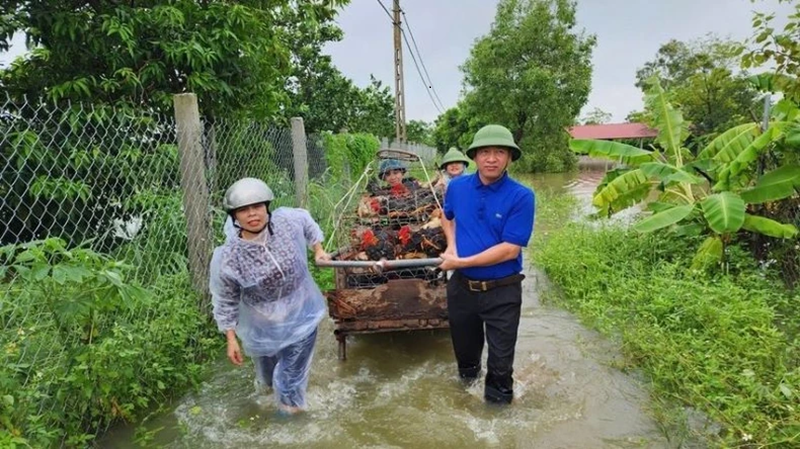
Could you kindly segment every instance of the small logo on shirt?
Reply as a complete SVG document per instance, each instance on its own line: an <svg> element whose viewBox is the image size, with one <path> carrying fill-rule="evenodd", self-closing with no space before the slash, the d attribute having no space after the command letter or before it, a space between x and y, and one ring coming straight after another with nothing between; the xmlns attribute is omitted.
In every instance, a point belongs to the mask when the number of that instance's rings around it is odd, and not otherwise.
<svg viewBox="0 0 800 449"><path fill-rule="evenodd" d="M495 216L498 219L502 219L502 214L498 213L496 213Z"/></svg>

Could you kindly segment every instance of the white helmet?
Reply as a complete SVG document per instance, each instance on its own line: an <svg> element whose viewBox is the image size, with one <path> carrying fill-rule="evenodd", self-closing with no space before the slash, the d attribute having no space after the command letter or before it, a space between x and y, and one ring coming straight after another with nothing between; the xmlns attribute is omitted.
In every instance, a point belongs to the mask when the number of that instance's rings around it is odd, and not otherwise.
<svg viewBox="0 0 800 449"><path fill-rule="evenodd" d="M262 180L255 178L243 178L233 183L226 192L223 201L223 208L229 213L242 207L254 204L270 202L274 200L274 195L271 189Z"/></svg>

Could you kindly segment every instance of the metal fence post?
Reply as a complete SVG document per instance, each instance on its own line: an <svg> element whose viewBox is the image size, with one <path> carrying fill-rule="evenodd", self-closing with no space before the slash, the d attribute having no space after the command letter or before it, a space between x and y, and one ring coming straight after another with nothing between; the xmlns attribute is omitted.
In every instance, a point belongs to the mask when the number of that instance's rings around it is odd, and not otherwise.
<svg viewBox="0 0 800 449"><path fill-rule="evenodd" d="M293 147L294 173L295 187L295 203L296 207L306 208L307 202L308 168L307 141L302 117L293 117L291 120L291 128Z"/></svg>
<svg viewBox="0 0 800 449"><path fill-rule="evenodd" d="M202 130L196 94L191 93L173 95L179 153L180 157L181 187L183 192L183 203L187 226L189 266L193 288L202 295L201 309L207 307L208 289L208 271L212 247L210 223L208 214L210 199L205 173L204 154L202 146Z"/></svg>

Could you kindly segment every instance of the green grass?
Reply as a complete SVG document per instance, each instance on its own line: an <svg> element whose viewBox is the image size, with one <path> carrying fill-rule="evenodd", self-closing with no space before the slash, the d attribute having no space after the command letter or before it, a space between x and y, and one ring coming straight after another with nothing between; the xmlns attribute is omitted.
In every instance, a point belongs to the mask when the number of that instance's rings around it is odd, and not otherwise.
<svg viewBox="0 0 800 449"><path fill-rule="evenodd" d="M705 274L689 271L695 242L652 236L635 235L616 228L593 229L585 225L571 224L535 241L535 260L546 272L558 291L551 299L579 315L587 324L620 341L624 351L626 363L622 368L641 369L652 382L655 400L674 440L687 437L686 418L680 416L681 404L703 411L723 429L718 435L710 435L712 443L727 447L798 447L800 443L800 381L798 329L800 325L800 298L784 289L780 281L759 270L748 253L732 247L730 274Z"/></svg>

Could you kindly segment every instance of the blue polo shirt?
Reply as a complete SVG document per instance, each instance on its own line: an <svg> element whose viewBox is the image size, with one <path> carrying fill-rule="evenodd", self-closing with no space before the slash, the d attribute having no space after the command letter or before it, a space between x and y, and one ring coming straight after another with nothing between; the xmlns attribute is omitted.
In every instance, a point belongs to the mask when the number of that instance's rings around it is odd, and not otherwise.
<svg viewBox="0 0 800 449"><path fill-rule="evenodd" d="M447 187L444 204L444 215L449 220L455 219L455 235L457 252L460 257L470 257L500 243L505 242L523 247L527 246L533 231L535 207L535 195L533 190L511 178L506 173L497 181L486 186L482 183L477 173L469 175L463 175L452 180ZM518 257L492 266L463 268L458 271L468 278L478 280L493 280L520 273L522 269L522 251Z"/></svg>

